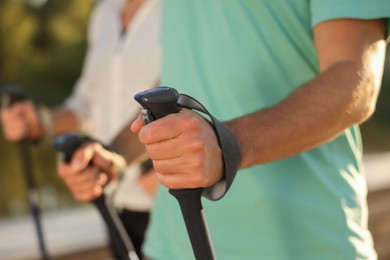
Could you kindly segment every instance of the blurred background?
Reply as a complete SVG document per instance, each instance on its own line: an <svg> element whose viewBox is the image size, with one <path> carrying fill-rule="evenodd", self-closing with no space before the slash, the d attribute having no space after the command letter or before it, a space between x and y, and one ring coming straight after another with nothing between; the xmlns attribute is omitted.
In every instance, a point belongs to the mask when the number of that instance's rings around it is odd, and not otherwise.
<svg viewBox="0 0 390 260"><path fill-rule="evenodd" d="M71 91L74 84L79 75L86 47L86 28L91 9L96 2L92 0L0 0L0 85L15 83L24 86L26 91L37 103L43 103L52 107L62 102ZM76 259L74 253L88 251L100 253L101 260L105 252L98 251L105 247L105 231L99 217L89 205L76 203L60 179L56 176L55 167L56 153L49 147L35 145L31 147L35 177L39 190L39 197L43 215L43 225L49 253L59 259L69 257ZM390 54L388 56L382 88L376 113L370 120L361 126L365 151L364 156L367 166L369 190L370 225L380 259L390 259L390 174ZM21 160L17 145L4 140L2 133L0 134L0 259L20 259L37 258L39 254L33 225L30 216L26 189L22 171Z"/></svg>
<svg viewBox="0 0 390 260"><path fill-rule="evenodd" d="M87 0L79 1L75 0L33 1L0 0L0 85L15 83L25 86L25 90L37 102L53 106L61 102L70 92L75 81L79 74L86 46L85 38L87 21L93 2ZM20 158L15 144L6 142L1 133L0 148L0 181L1 185L0 192L0 218L10 218L24 215L28 213L28 206L25 201L25 189L20 169ZM45 209L50 210L70 206L74 203L59 179L54 173L55 159L53 151L46 147L33 146L33 151L36 175L42 195L42 201Z"/></svg>

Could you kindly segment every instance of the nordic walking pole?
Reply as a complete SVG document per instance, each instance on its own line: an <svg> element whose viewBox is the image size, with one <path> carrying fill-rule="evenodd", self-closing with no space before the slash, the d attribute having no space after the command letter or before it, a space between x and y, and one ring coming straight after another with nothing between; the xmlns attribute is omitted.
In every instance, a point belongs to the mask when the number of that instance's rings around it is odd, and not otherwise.
<svg viewBox="0 0 390 260"><path fill-rule="evenodd" d="M113 204L109 201L103 193L99 197L94 199L91 201L96 207L100 213L108 228L112 235L114 240L113 242L117 248L119 252L121 259L126 260L138 260L139 258L137 255L132 242L127 234L123 225L115 209ZM85 136L80 136L73 133L69 133L58 137L53 141L53 147L59 151L62 158L61 159L66 163L70 163L72 157L74 152L82 145L93 140Z"/></svg>
<svg viewBox="0 0 390 260"><path fill-rule="evenodd" d="M177 199L180 206L187 230L195 257L198 260L212 260L216 258L208 228L201 201L201 196L204 188L194 188L192 189L170 189L169 192ZM158 87L138 93L134 98L143 107L142 114L145 124L146 124L170 114L179 112L178 104L179 94L175 89L167 87Z"/></svg>
<svg viewBox="0 0 390 260"><path fill-rule="evenodd" d="M42 226L41 221L41 211L40 211L38 194L32 171L33 167L32 161L31 154L29 150L30 141L25 138L18 142L18 144L22 160L23 170L25 180L27 188L28 198L29 204L35 227L38 240L41 258L45 260L49 259L45 244ZM15 103L20 101L27 100L27 96L23 92L22 88L16 85L10 85L2 88L1 103L1 107L10 107Z"/></svg>

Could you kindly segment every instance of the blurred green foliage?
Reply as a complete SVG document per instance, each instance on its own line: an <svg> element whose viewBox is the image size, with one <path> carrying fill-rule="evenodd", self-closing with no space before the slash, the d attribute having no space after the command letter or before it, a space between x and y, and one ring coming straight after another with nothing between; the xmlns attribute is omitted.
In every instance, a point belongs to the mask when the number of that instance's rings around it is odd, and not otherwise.
<svg viewBox="0 0 390 260"><path fill-rule="evenodd" d="M36 7L27 1L15 0L0 0L0 84L17 82L25 86L37 101L51 105L58 104L70 91L79 74L83 59L86 46L85 39L89 15L94 1L90 0L49 0L41 6Z"/></svg>
<svg viewBox="0 0 390 260"><path fill-rule="evenodd" d="M91 0L50 0L46 1L20 0L0 0L0 85L15 83L22 85L26 91L37 102L53 106L59 104L71 91L76 80L79 76L86 48L86 33L89 16L95 2ZM19 154L18 145L5 141L0 131L0 217L25 215L29 212L26 190L23 175L21 158ZM31 150L34 166L34 172L39 190L40 200L44 211L77 205L60 178L56 175L55 168L56 154L52 148L32 145ZM41 5L34 4L42 1Z"/></svg>

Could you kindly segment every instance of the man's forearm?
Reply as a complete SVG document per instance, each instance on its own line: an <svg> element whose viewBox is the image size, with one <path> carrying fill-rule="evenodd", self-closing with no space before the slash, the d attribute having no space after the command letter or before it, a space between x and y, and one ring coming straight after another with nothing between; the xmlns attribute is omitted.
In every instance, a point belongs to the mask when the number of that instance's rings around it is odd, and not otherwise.
<svg viewBox="0 0 390 260"><path fill-rule="evenodd" d="M284 100L278 104L253 114L226 123L235 135L241 147L242 159L241 168L273 161L296 155L326 142L337 136L347 128L355 124L361 123L371 115L377 96L378 90L370 71L353 62L341 62L332 66L311 81L298 88Z"/></svg>
<svg viewBox="0 0 390 260"><path fill-rule="evenodd" d="M320 74L309 82L299 87L277 105L227 123L239 142L242 156L241 167L246 167L290 157L313 148L334 138L352 125L361 123L373 113L380 87L383 70L386 45L384 40L385 24L382 19L373 20L339 19L318 24L314 29L315 46L317 50Z"/></svg>

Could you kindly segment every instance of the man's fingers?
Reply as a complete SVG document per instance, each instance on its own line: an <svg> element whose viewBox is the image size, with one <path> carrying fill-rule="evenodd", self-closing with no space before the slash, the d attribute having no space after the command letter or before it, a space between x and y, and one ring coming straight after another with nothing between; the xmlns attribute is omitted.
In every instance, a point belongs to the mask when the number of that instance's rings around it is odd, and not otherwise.
<svg viewBox="0 0 390 260"><path fill-rule="evenodd" d="M208 175L204 175L200 174L204 171L205 165L205 161L202 157L197 158L194 156L190 156L184 155L181 157L164 160L159 160L153 161L154 167L157 173L160 183L169 188L190 188L205 187L211 184L212 180L207 179Z"/></svg>
<svg viewBox="0 0 390 260"><path fill-rule="evenodd" d="M139 132L139 139L141 143L146 144L156 143L161 142L165 140L174 138L178 136L183 131L182 124L178 124L178 118L182 115L176 114L172 114L168 115L163 118L156 120L141 128Z"/></svg>
<svg viewBox="0 0 390 260"><path fill-rule="evenodd" d="M142 143L147 144L158 143L170 139L176 138L185 133L199 131L201 126L207 123L205 119L197 113L191 110L187 109L181 109L179 113L170 114L162 118L152 122L142 128L139 132L139 138Z"/></svg>
<svg viewBox="0 0 390 260"><path fill-rule="evenodd" d="M162 174L158 172L157 171L157 176L160 183L166 187L172 189L176 189L181 188L179 189L188 188L192 188L205 187L200 177L189 173L185 173L187 174L172 172L174 173L166 173Z"/></svg>
<svg viewBox="0 0 390 260"><path fill-rule="evenodd" d="M183 148L175 145L179 143L174 139L170 139L166 141L164 141L159 143L146 145L146 151L149 157L153 160L161 160L174 158L179 157L184 154Z"/></svg>
<svg viewBox="0 0 390 260"><path fill-rule="evenodd" d="M139 115L135 121L131 124L130 130L135 133L138 133L143 126L144 125L143 120L141 114L139 114Z"/></svg>
<svg viewBox="0 0 390 260"><path fill-rule="evenodd" d="M214 172L221 173L223 165L217 162L221 161L222 153L214 131L207 120L198 114L188 109L182 109L179 113L169 115L161 119L157 120L142 128L139 133L139 137L141 142L146 144L146 150L149 156L153 161L154 168L158 174L159 179L162 184L169 188L188 188L207 187L215 183L222 177Z"/></svg>

